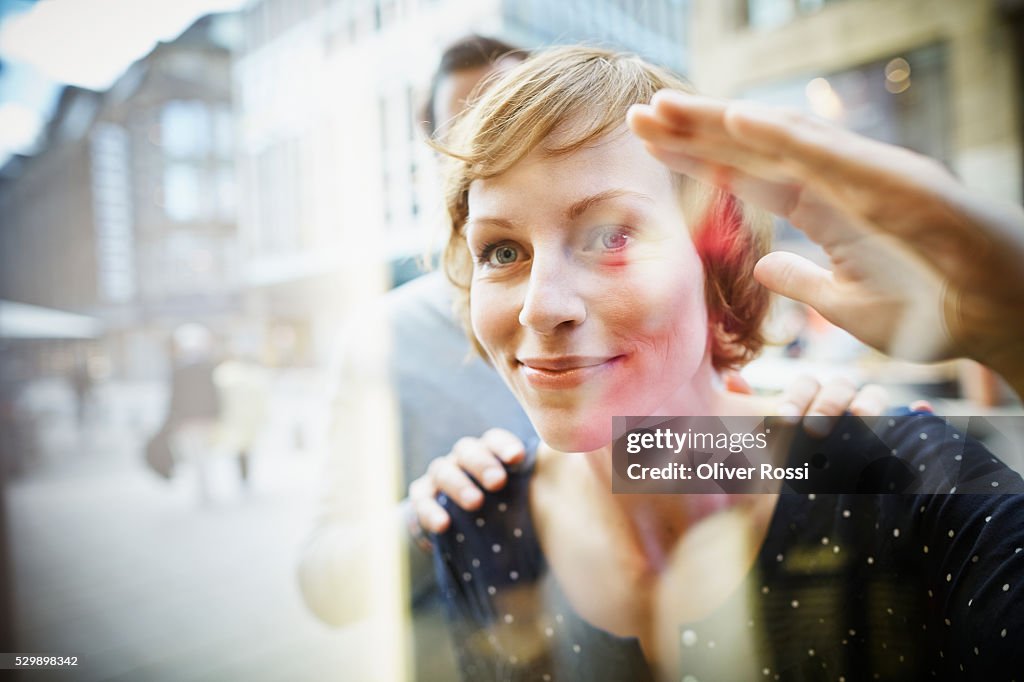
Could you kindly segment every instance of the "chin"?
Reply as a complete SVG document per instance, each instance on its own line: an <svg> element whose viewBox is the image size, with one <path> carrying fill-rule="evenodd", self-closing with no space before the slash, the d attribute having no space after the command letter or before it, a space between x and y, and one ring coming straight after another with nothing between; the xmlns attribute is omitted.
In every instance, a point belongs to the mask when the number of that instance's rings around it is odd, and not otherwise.
<svg viewBox="0 0 1024 682"><path fill-rule="evenodd" d="M599 449L612 442L612 425L610 416L593 417L589 419L553 418L549 414L546 418L532 419L534 426L544 443L556 450L563 452L591 452Z"/></svg>

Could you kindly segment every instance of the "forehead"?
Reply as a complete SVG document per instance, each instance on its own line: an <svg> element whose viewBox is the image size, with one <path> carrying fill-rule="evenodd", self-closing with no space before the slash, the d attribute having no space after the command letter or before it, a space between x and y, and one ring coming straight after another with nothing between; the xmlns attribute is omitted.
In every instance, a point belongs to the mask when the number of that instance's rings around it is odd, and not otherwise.
<svg viewBox="0 0 1024 682"><path fill-rule="evenodd" d="M542 143L504 172L494 177L475 180L470 184L468 197L470 220L494 211L522 211L560 206L588 196L611 190L624 190L645 195L657 202L669 201L675 204L677 199L671 172L647 153L642 142L623 127L587 145L567 153L552 155L548 150L559 143L557 138Z"/></svg>

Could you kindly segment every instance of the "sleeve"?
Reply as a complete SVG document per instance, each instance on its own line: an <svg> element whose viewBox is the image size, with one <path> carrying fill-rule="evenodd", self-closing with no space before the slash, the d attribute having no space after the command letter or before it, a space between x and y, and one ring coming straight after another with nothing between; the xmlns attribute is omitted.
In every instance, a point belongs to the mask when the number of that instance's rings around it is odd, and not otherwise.
<svg viewBox="0 0 1024 682"><path fill-rule="evenodd" d="M939 468L950 493L918 496L911 512L919 515L922 546L916 549L924 559L935 641L945 670L979 680L1019 680L1024 672L1024 559L1024 484L1020 476L978 441L935 416L922 415L903 424L902 442L914 444L914 460Z"/></svg>
<svg viewBox="0 0 1024 682"><path fill-rule="evenodd" d="M906 595L908 604L923 599L920 619L909 622L907 636L925 643L928 650L920 652L926 666L942 678L989 680L1024 680L1024 496L1024 483L1020 475L998 458L1015 454L994 452L946 420L933 414L904 411L870 422L845 417L820 449L828 452L836 470L856 483L853 491L848 480L841 483L850 494L870 493L880 506L880 517L893 525L893 533L868 528L863 543L885 554L890 583L906 590L920 590L919 595Z"/></svg>
<svg viewBox="0 0 1024 682"><path fill-rule="evenodd" d="M969 679L990 680L1010 679L1024 672L1024 574L1024 493L986 495L935 495L924 505L924 534L936 559L929 562L929 595L934 614L933 627L937 629L940 655L952 671L961 670L969 675Z"/></svg>
<svg viewBox="0 0 1024 682"><path fill-rule="evenodd" d="M474 512L464 511L441 494L439 501L453 519L447 532L433 537L435 570L449 622L455 650L464 676L472 680L526 679L522 672L547 655L533 646L529 657L521 651L523 642L535 640L541 574L543 570L541 553L530 523L528 501L528 476L511 473L506 488L487 496L481 509Z"/></svg>

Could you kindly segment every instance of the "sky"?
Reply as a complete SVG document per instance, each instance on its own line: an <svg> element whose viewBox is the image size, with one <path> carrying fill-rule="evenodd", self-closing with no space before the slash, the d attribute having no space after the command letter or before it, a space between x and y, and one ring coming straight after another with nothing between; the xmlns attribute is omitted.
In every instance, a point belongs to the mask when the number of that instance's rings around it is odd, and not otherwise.
<svg viewBox="0 0 1024 682"><path fill-rule="evenodd" d="M149 52L157 42L171 40L204 14L239 8L246 0L38 0L0 0L0 167L14 153L32 153L63 83L104 91L136 60Z"/></svg>

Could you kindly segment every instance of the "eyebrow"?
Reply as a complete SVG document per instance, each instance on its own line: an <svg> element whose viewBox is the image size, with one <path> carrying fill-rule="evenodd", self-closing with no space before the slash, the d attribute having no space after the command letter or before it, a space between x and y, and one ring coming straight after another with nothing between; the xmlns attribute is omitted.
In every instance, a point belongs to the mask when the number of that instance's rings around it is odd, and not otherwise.
<svg viewBox="0 0 1024 682"><path fill-rule="evenodd" d="M515 224L511 221L500 217L476 217L468 215L462 229L463 233L467 232L472 225L477 224L489 224L502 229L510 230L515 228Z"/></svg>
<svg viewBox="0 0 1024 682"><path fill-rule="evenodd" d="M574 221L597 205L619 198L632 198L651 203L655 200L646 194L624 189L611 189L597 193L574 202L566 209L565 214L568 221ZM490 224L503 229L512 229L516 226L512 221L498 217L476 217L469 215L463 228L467 230L470 224Z"/></svg>
<svg viewBox="0 0 1024 682"><path fill-rule="evenodd" d="M595 206L608 201L620 198L634 198L653 203L653 199L649 196L635 191L620 189L611 189L590 196L577 201L570 205L566 211L566 216L569 221L575 220Z"/></svg>

